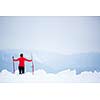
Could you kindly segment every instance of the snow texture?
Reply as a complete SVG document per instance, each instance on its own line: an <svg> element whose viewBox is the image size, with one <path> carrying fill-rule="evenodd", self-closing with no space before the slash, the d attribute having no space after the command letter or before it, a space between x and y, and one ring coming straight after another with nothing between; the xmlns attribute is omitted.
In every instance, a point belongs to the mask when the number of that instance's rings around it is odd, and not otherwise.
<svg viewBox="0 0 100 100"><path fill-rule="evenodd" d="M68 70L62 71L58 73L54 74L45 72L44 70L40 69L36 71L35 72L33 76L31 72L26 72L25 74L21 75L18 74L18 70L14 73L16 74L13 74L10 72L6 70L4 70L1 72L0 73L0 82L3 83L21 83L19 82L24 83L25 81L25 83L29 82L27 83L34 82L32 83L40 82L44 82L48 83L49 81L49 83L53 82L58 83L56 82L67 83L81 83L79 82L85 83L83 82L89 83L87 82L92 83L99 83L100 81L100 72L95 72L97 71L93 72L82 72L81 74L77 75L76 76L76 71L74 70L72 71Z"/></svg>

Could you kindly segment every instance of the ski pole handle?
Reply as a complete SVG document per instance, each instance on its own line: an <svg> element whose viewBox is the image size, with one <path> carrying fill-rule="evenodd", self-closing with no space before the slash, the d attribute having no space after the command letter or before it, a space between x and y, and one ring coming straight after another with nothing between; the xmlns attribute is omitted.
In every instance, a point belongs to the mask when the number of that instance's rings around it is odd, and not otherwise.
<svg viewBox="0 0 100 100"><path fill-rule="evenodd" d="M12 56L12 59L14 59L14 56Z"/></svg>

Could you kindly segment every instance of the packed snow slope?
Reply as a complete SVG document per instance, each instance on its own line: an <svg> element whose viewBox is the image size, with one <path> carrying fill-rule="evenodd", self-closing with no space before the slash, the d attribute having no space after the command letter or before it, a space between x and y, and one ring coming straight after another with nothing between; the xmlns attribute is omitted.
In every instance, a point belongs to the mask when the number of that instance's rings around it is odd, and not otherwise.
<svg viewBox="0 0 100 100"><path fill-rule="evenodd" d="M66 70L59 72L55 74L51 73L47 73L46 71L40 69L36 71L35 72L33 76L31 72L26 72L25 74L21 75L18 74L18 69L15 73L15 74L12 73L6 70L4 70L1 72L0 73L0 82L3 83L18 83L16 82L21 83L19 82L24 83L25 81L25 83L29 82L28 83L32 82L33 83L39 82L39 83L43 82L44 84L44 82L49 83L47 82L52 83L85 83L83 82L90 83L88 82L96 83L100 82L100 72L95 72L97 71L93 72L83 72L80 74L76 75L76 71L74 70L72 71L68 69L69 70Z"/></svg>

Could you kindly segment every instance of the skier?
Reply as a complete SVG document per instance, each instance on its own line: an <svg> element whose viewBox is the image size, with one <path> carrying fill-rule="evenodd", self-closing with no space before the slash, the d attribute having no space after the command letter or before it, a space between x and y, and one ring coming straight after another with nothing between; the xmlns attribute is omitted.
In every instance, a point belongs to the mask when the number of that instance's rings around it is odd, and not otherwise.
<svg viewBox="0 0 100 100"><path fill-rule="evenodd" d="M18 70L19 68L19 74L24 74L25 72L25 61L32 62L32 60L29 60L23 57L23 54L21 52L20 57L21 58L16 59L15 60L13 56L12 59L13 57L13 61L19 61L19 65Z"/></svg>

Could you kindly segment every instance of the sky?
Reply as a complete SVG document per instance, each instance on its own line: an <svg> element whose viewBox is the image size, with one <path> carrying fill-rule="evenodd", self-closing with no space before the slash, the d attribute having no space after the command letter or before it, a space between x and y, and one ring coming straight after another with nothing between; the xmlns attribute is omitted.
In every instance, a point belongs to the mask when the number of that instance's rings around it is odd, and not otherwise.
<svg viewBox="0 0 100 100"><path fill-rule="evenodd" d="M62 16L64 17L58 16L60 17L54 16L38 16L38 17L36 16L32 17L32 16L12 17L2 17L4 16L0 17L0 49L32 49L49 51L53 52L57 52L65 54L70 54L68 53L74 54L72 53L91 52L100 52L100 38L99 40L100 34L100 17L79 17Z"/></svg>

